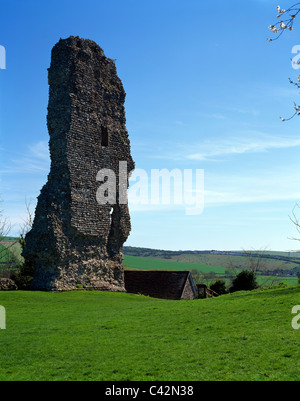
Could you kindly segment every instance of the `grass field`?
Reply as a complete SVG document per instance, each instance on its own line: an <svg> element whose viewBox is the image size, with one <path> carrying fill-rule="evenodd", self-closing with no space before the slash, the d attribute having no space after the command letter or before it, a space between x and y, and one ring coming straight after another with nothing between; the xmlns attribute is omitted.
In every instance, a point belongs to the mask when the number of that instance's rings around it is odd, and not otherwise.
<svg viewBox="0 0 300 401"><path fill-rule="evenodd" d="M222 267L194 263L171 261L162 259L150 258L134 256L124 255L124 265L131 268L140 269L163 270L189 270L193 269L208 273L213 271L213 272L220 275L224 275L226 268Z"/></svg>
<svg viewBox="0 0 300 401"><path fill-rule="evenodd" d="M0 380L34 381L51 380L102 380L139 380L143 381L158 380L245 380L298 381L300 368L300 331L292 328L292 307L300 303L300 286L281 289L246 292L240 292L211 299L184 301L161 300L132 294L89 291L77 291L61 293L21 291L0 292L0 304L6 308L6 330L0 330Z"/></svg>
<svg viewBox="0 0 300 401"><path fill-rule="evenodd" d="M247 256L233 255L206 254L199 255L194 254L184 254L172 257L172 260L180 262L198 263L207 265L218 266L222 266L227 267L232 265L239 268L244 268L245 266L249 266L249 259ZM268 258L262 259L261 264L263 264L264 269L270 270L281 269L286 270L294 268L299 266L299 258L293 258L291 257L289 261L278 260L273 258L267 259ZM271 253L275 256L283 253L274 253Z"/></svg>
<svg viewBox="0 0 300 401"><path fill-rule="evenodd" d="M16 259L22 261L23 259L21 255L22 249L20 244L19 243L9 242L2 242L4 243L0 243L0 262L5 262L9 260ZM5 253L4 249L6 249Z"/></svg>

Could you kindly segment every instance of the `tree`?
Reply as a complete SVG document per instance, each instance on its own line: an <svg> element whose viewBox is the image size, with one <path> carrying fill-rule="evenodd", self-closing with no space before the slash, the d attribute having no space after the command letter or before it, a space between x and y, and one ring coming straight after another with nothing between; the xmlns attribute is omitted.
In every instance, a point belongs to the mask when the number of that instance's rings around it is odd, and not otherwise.
<svg viewBox="0 0 300 401"><path fill-rule="evenodd" d="M8 237L12 227L7 218L4 217L4 211L2 210L0 210L0 243L5 242L7 238Z"/></svg>
<svg viewBox="0 0 300 401"><path fill-rule="evenodd" d="M274 33L278 35L272 39L266 39L271 42L280 38L280 37L285 31L289 30L289 31L293 30L293 27L295 19L300 12L300 2L293 5L287 9L281 9L279 5L276 8L278 13L277 17L278 21L274 24L269 26L269 29ZM300 234L300 222L298 218L295 213L295 208L300 208L297 203L292 212L293 217L290 217L290 219L294 224L299 234ZM300 107L294 101L294 107L295 111L293 115L287 119L280 117L282 121L286 121L292 119L295 115L300 116ZM300 89L300 74L297 77L297 83L290 78L289 77L289 82L293 85L298 89ZM300 62L296 62L292 60L293 64L300 66ZM294 238L290 238L294 240L299 240L299 238ZM299 68L298 66L294 68Z"/></svg>
<svg viewBox="0 0 300 401"><path fill-rule="evenodd" d="M292 211L292 218L290 215L289 217L292 222L295 226L298 233L300 234L300 221L299 217L297 217L295 210L296 208L300 208L299 204L296 204ZM300 239L296 237L292 237L289 239L300 241Z"/></svg>
<svg viewBox="0 0 300 401"><path fill-rule="evenodd" d="M231 292L239 291L244 290L252 290L258 288L258 285L256 279L256 274L254 271L244 270L243 269L236 277L232 282L232 284L229 290Z"/></svg>
<svg viewBox="0 0 300 401"><path fill-rule="evenodd" d="M210 285L210 289L217 293L218 295L222 295L227 293L226 285L225 280L221 280L219 279Z"/></svg>
<svg viewBox="0 0 300 401"><path fill-rule="evenodd" d="M32 281L34 273L32 264L25 260L20 266L18 272L14 274L12 278L13 278L17 285L19 289L29 289ZM23 250L26 244L25 239L26 234L29 232L32 227L34 214L31 208L31 199L29 202L25 199L26 214L26 218L21 226L21 231L20 235L19 242Z"/></svg>
<svg viewBox="0 0 300 401"><path fill-rule="evenodd" d="M273 33L278 35L272 39L268 38L267 40L270 42L274 41L280 38L282 34L286 31L292 31L295 19L300 11L300 3L298 2L293 5L287 9L281 9L280 6L276 6L277 14L277 22L269 26L269 28ZM291 119L296 115L300 116L300 106L294 102L294 113L291 117L287 118L280 117L282 121L287 121ZM293 85L300 89L300 75L297 76L297 83L289 77L289 82ZM293 61L293 63L299 65L299 63ZM295 68L299 68L296 65Z"/></svg>
<svg viewBox="0 0 300 401"><path fill-rule="evenodd" d="M18 241L7 241L12 228L11 224L8 219L4 215L4 211L0 209L0 263L6 268L2 269L2 275L6 276L10 275L9 271L13 268L16 268L18 264L18 260L17 259L12 251L14 246Z"/></svg>
<svg viewBox="0 0 300 401"><path fill-rule="evenodd" d="M24 249L25 243L25 237L27 233L31 230L33 222L34 214L33 209L32 211L31 205L32 201L27 201L27 199L25 199L26 214L26 218L23 221L23 223L20 228L21 228L19 243L21 244L22 248L23 249Z"/></svg>
<svg viewBox="0 0 300 401"><path fill-rule="evenodd" d="M23 223L20 228L21 228L20 237L18 242L19 242L22 248L23 251L26 243L25 240L25 238L26 234L30 231L32 227L34 214L31 208L31 199L28 203L27 199L25 199L26 214L26 218L23 221Z"/></svg>
<svg viewBox="0 0 300 401"><path fill-rule="evenodd" d="M192 274L193 281L195 284L199 284L203 282L203 275L199 270L193 269L191 271L191 276Z"/></svg>
<svg viewBox="0 0 300 401"><path fill-rule="evenodd" d="M244 253L247 259L246 258L246 263L249 270L249 271L253 272L257 275L257 272L263 272L267 270L267 268L266 249L264 249L256 251L244 250L243 248L243 253Z"/></svg>
<svg viewBox="0 0 300 401"><path fill-rule="evenodd" d="M276 259L275 266L274 265L274 259L269 256L267 248L262 248L258 250L247 250L243 249L240 255L236 265L233 262L229 256L228 269L224 272L226 273L226 277L231 279L231 281L237 277L238 273L242 270L246 270L252 272L257 276L259 273L260 277L260 285L271 285L275 284L278 280L278 278L275 278L270 272L276 269L277 270L282 269L283 272L285 269L285 261L280 261L280 258Z"/></svg>
<svg viewBox="0 0 300 401"><path fill-rule="evenodd" d="M272 41L276 40L287 30L293 30L293 27L294 21L296 17L300 11L300 2L298 2L293 5L287 9L283 9L279 6L276 7L277 13L278 11L277 20L278 20L274 25L270 25L269 28L273 33L278 34L275 38L271 39L266 39L271 42ZM291 13L293 14L288 14Z"/></svg>
<svg viewBox="0 0 300 401"><path fill-rule="evenodd" d="M15 241L7 241L8 238L11 231L12 227L10 223L6 217L4 215L4 211L0 209L0 262L4 262L7 264L5 265L10 265L15 259L11 251L12 246L17 242Z"/></svg>

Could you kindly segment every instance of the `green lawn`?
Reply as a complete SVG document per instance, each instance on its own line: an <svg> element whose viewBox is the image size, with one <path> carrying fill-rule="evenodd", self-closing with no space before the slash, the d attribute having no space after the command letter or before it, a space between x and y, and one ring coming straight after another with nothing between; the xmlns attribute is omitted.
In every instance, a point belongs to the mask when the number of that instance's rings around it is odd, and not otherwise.
<svg viewBox="0 0 300 401"><path fill-rule="evenodd" d="M177 301L163 300L131 294L94 291L77 291L61 293L22 291L0 292L0 304L6 308L6 330L0 330L0 380L77 380L215 380L271 380L276 381L291 380L298 381L300 369L300 330L294 330L291 325L292 315L291 310L294 305L300 304L300 286L279 289L240 292L211 299L188 301Z"/></svg>

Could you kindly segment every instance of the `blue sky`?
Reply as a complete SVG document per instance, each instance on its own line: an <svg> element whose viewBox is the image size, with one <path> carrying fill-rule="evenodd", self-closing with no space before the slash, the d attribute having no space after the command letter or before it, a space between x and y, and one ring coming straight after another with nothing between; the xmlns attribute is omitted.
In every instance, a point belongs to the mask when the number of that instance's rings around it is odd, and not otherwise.
<svg viewBox="0 0 300 401"><path fill-rule="evenodd" d="M102 0L68 1L1 0L0 44L6 48L6 69L0 71L0 181L1 207L14 225L12 233L17 235L25 213L25 199L31 199L34 206L41 188L46 181L49 170L48 133L46 125L48 94L47 69L50 64L51 49L58 40L73 35L94 40L102 47L107 57L116 59L117 72L122 80L127 95L125 104L127 123L136 168L148 171L152 169L204 169L204 211L196 216L185 215L186 205L130 205L132 231L126 245L166 249L216 249L229 250L252 249L291 250L300 248L297 241L289 240L298 233L289 218L300 197L300 152L299 117L283 123L279 116L289 117L293 112L293 102L298 100L298 91L287 82L289 77L295 79L300 73L291 67L292 47L300 44L300 20L295 20L294 31L285 33L278 41L268 43L265 38L273 36L267 27L275 22L277 1L269 0L224 1L180 0ZM279 6L286 8L292 3L283 1Z"/></svg>

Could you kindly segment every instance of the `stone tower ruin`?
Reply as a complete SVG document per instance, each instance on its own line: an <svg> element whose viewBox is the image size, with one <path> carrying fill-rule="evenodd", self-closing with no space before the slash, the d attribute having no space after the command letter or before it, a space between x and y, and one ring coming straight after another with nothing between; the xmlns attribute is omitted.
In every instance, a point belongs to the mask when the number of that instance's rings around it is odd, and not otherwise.
<svg viewBox="0 0 300 401"><path fill-rule="evenodd" d="M72 36L58 42L52 50L50 67L48 71L49 89L49 99L47 119L51 165L47 182L43 187L39 195L32 228L25 238L26 244L23 253L26 262L34 268L33 289L48 290L65 290L84 287L113 291L125 291L122 261L122 248L131 230L129 211L127 202L119 202L120 192L128 189L128 177L123 185L119 179L119 161L124 163L128 176L135 166L131 156L129 139L125 124L125 92L121 81L117 75L115 63L104 55L103 50L93 41ZM107 176L100 183L96 176L101 169L111 169L116 175L116 203L99 204L96 198L97 189L106 182Z"/></svg>

